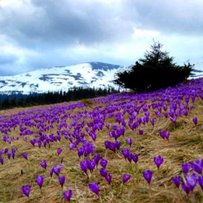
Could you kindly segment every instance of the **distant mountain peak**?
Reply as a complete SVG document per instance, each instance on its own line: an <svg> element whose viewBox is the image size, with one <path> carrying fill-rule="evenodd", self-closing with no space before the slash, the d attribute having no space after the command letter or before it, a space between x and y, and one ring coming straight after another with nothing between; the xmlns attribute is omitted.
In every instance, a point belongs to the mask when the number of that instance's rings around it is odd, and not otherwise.
<svg viewBox="0 0 203 203"><path fill-rule="evenodd" d="M2 94L23 93L21 94L37 93L62 91L69 91L67 90L74 87L107 88L112 87L119 88L112 82L116 73L123 69L123 67L119 65L110 64L101 62L88 62L90 63L85 63L68 66L59 66L50 68L40 69L12 76L0 76L0 93Z"/></svg>
<svg viewBox="0 0 203 203"><path fill-rule="evenodd" d="M116 69L122 66L118 65L112 64L100 62L89 62L89 63L92 67L94 69L107 70Z"/></svg>

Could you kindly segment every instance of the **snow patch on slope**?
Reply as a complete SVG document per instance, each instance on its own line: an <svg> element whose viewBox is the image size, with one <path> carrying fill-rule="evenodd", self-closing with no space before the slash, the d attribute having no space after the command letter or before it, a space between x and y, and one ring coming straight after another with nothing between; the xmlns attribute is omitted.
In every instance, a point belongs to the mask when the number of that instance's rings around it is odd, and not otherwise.
<svg viewBox="0 0 203 203"><path fill-rule="evenodd" d="M47 68L33 71L22 74L11 76L0 76L0 93L11 93L18 92L23 94L36 93L50 92L61 91L68 91L69 88L77 87L106 88L111 87L118 88L112 81L116 73L124 69L120 65L115 65L98 62L92 62L90 63L86 63L68 66Z"/></svg>

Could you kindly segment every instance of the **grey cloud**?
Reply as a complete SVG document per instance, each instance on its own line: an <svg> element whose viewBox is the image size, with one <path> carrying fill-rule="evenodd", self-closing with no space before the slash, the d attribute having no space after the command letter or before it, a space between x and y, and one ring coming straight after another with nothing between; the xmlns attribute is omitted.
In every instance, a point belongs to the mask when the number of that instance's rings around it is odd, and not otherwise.
<svg viewBox="0 0 203 203"><path fill-rule="evenodd" d="M20 45L24 45L25 47L42 48L48 49L55 46L70 45L77 43L90 44L115 41L116 40L121 40L124 36L128 36L133 30L132 24L123 23L120 13L113 13L110 8L100 3L92 3L86 4L82 1L76 1L79 3L71 3L75 1L65 0L58 1L52 0L46 1L32 0L32 5L26 5L25 10L13 10L5 9L0 14L0 25L3 32L16 40Z"/></svg>
<svg viewBox="0 0 203 203"><path fill-rule="evenodd" d="M172 0L168 1L158 0L154 1L142 0L128 0L129 9L136 9L136 16L134 16L132 10L130 11L132 19L138 21L142 28L154 29L166 34L171 34L194 35L202 35L203 29L203 3L199 0L190 0L186 1L182 0Z"/></svg>
<svg viewBox="0 0 203 203"><path fill-rule="evenodd" d="M1 32L2 32L15 40L19 45L32 48L33 49L49 49L58 46L69 46L76 43L80 43L88 45L100 43L109 43L113 41L128 40L133 32L133 26L137 25L142 28L160 30L158 31L166 33L193 34L202 34L203 28L203 13L202 15L203 4L198 0L188 0L186 4L184 0L174 0L168 1L158 0L154 1L142 0L131 0L119 1L121 6L117 8L116 5L102 3L102 1L85 1L79 0L75 1L69 0L62 0L58 1L54 0L31 0L31 4L26 4L21 9L1 8L0 15L0 22Z"/></svg>
<svg viewBox="0 0 203 203"><path fill-rule="evenodd" d="M4 74L18 72L22 72L39 68L61 65L68 65L76 63L99 60L108 62L126 64L134 57L132 56L140 52L139 48L144 44L148 43L145 37L140 36L136 40L136 34L132 35L134 28L142 29L151 29L159 32L162 39L166 39L171 46L171 50L175 50L175 55L184 55L185 47L200 47L195 49L195 55L201 53L201 43L199 41L202 35L203 29L203 3L199 0L182 0L172 0L168 1L158 0L154 1L146 0L115 0L114 4L107 0L32 0L26 1L22 0L24 3L22 7L0 7L0 36L5 36L6 40L0 39L0 43L6 47L8 41L8 47L12 46L21 52L15 54L19 57L0 55L0 74ZM175 40L185 38L180 42L182 44L177 51L177 45L172 43L173 39L169 40L170 36L175 36ZM198 39L195 43L191 40L194 36ZM85 51L79 50L84 47ZM194 57L191 52L190 56Z"/></svg>

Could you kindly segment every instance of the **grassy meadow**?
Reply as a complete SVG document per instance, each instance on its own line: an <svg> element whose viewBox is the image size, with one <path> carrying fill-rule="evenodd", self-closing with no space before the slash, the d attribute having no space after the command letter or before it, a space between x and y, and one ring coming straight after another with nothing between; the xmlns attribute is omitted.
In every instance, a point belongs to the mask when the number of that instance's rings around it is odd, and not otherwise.
<svg viewBox="0 0 203 203"><path fill-rule="evenodd" d="M89 202L108 203L141 203L182 203L186 202L193 203L203 202L203 191L198 182L202 169L198 174L190 163L198 159L203 159L203 97L202 80L195 81L176 87L147 94L118 94L92 99L81 100L80 102L64 103L60 104L0 111L0 155L1 159L0 168L0 202L21 203L57 203L66 202L63 196L63 192L69 189L73 192L70 202L85 203ZM181 186L177 187L171 180L173 176L179 176L182 184L187 180L182 168L182 163L188 163L189 167L188 174L196 174L195 187L187 193ZM99 155L108 162L106 170L112 179L108 182L100 173L101 166L100 162L95 163L92 170L87 169L86 174L81 168L80 164L82 160L93 160L94 156ZM60 176L65 176L65 184L61 187L56 173L50 174L50 170L57 165L61 166ZM138 162L134 162L125 158L122 152L123 148L138 155ZM92 181L99 185L99 196L91 191L88 186ZM142 173L146 170L151 170L153 174L149 185ZM21 192L22 185L30 185L31 189L28 197ZM160 155L164 160L159 169L154 162L154 157ZM36 178L39 174L44 176L44 181L41 189L36 182ZM117 145L114 151L105 146L105 140ZM125 183L121 182L123 174L128 174L132 177ZM85 154L87 142L94 149L89 153ZM171 134L168 138L164 138L159 134L163 131ZM40 166L41 161L46 159L47 165L46 169ZM78 155L79 148L83 149L82 155ZM127 138L131 138L132 144L127 143ZM22 153L26 153L27 158L23 157ZM197 123L192 119L197 118ZM60 147L61 152L57 151Z"/></svg>

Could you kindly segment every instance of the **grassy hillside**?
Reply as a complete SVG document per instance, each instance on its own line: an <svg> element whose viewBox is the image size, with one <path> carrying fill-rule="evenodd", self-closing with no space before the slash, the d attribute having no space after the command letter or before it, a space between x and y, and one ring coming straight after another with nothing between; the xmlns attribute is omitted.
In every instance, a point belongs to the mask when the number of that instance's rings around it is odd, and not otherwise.
<svg viewBox="0 0 203 203"><path fill-rule="evenodd" d="M73 194L69 202L98 202L105 203L124 202L128 203L135 202L149 203L166 202L174 203L191 202L203 202L203 122L203 79L197 79L176 87L147 94L117 94L90 100L83 100L79 102L12 110L0 112L0 202L22 203L27 202L49 203L56 202L65 202L68 197L64 198L64 192L70 190ZM142 174L149 169L152 173L152 179L147 182ZM163 163L158 168L153 159L158 155L157 162L163 157ZM40 175L44 177L44 181L40 189L40 178L38 178L38 185L35 178ZM21 188L25 185L29 185L30 191L22 193ZM176 176L176 180L180 180L180 187L176 186L171 179ZM61 187L58 179L62 179L65 175L65 184ZM90 183L95 183L94 187L89 188ZM47 163L46 170L43 163Z"/></svg>

